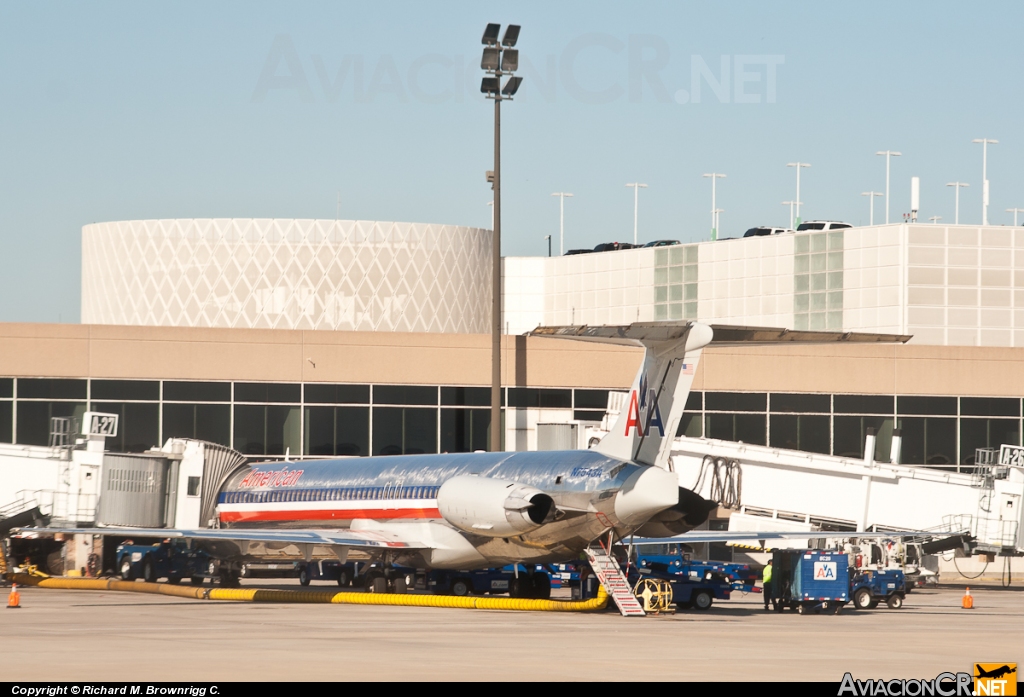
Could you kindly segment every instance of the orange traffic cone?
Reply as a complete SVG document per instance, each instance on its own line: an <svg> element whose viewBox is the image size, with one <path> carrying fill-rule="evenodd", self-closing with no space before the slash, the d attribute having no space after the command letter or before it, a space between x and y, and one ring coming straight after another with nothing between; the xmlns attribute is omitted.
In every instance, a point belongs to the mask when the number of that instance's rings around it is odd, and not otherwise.
<svg viewBox="0 0 1024 697"><path fill-rule="evenodd" d="M963 596L962 603L962 609L973 609L974 605L973 598L970 591L970 587L966 587L965 595Z"/></svg>
<svg viewBox="0 0 1024 697"><path fill-rule="evenodd" d="M20 608L20 594L17 590L16 584L12 584L12 588L9 595L7 607L9 609L16 609Z"/></svg>

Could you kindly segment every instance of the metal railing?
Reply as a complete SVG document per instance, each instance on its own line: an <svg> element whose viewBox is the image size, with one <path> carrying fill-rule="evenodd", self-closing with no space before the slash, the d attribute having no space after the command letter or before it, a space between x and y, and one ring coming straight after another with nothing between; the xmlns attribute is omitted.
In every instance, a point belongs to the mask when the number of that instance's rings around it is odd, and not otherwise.
<svg viewBox="0 0 1024 697"><path fill-rule="evenodd" d="M52 523L94 523L96 519L98 496L94 494L49 490L20 490L15 501L7 505L5 509L15 509L26 510L38 506L42 514L50 517Z"/></svg>

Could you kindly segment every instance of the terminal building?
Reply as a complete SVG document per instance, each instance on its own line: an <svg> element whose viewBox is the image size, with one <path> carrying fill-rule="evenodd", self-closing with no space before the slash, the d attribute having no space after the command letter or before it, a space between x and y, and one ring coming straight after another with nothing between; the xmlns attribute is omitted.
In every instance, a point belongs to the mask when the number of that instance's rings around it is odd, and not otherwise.
<svg viewBox="0 0 1024 697"><path fill-rule="evenodd" d="M442 225L347 221L226 219L141 221L93 224L83 228L82 325L0 324L0 442L45 446L51 417L102 411L120 413L122 428L111 449L142 451L174 437L203 438L257 458L467 451L487 448L490 425L490 235L488 230ZM537 423L600 422L611 392L627 389L641 357L635 350L521 336L538 325L609 324L692 318L711 323L912 334L908 345L709 349L700 364L680 433L825 454L861 456L866 428L878 430L877 452L887 454L892 428L903 429L902 463L954 468L972 464L975 448L1020 442L1024 378L1018 368L1024 336L1024 228L895 224L546 258L504 259L504 448L537 449Z"/></svg>
<svg viewBox="0 0 1024 697"><path fill-rule="evenodd" d="M576 424L576 435L595 431L620 392L628 389L643 356L638 349L525 335L539 325L619 324L665 320L913 335L908 344L733 347L710 347L699 362L674 453L681 479L703 469L704 452L720 451L742 460L748 487L737 510L722 509L709 525L729 526L728 516L760 530L827 521L848 530L875 521L916 526L932 525L929 486L948 494L954 514L1019 525L993 511L993 487L977 489L976 449L1021 443L1024 413L1024 228L896 224L563 256L503 259L502 429L504 450L552 448L550 424ZM207 458L254 460L476 451L490 447L491 231L460 226L354 221L224 219L96 223L83 228L81 325L0 323L0 445L0 472L5 479L0 515L9 501L48 501L69 520L87 524L119 513L96 506L107 465L153 472L152 458L173 461L182 442L206 441ZM115 413L120 426L99 451L74 451L75 468L66 469L67 441L54 431L56 417L83 421L86 412ZM163 516L200 516L207 469L185 447L178 504L165 503ZM875 431L874 461L886 463L899 451L897 470L871 471L863 453L869 428ZM895 517L900 496L918 497L915 517ZM1000 526L993 549L1018 549ZM861 482L880 477L874 496L860 494ZM1020 506L1019 494L1005 494L1009 505ZM893 446L895 428L902 432L901 447Z"/></svg>
<svg viewBox="0 0 1024 697"><path fill-rule="evenodd" d="M457 451L486 448L489 425L489 232L483 228L345 220L137 220L87 225L83 230L82 325L2 324L0 328L0 441L46 445L51 417L78 416L90 409L118 412L123 426L114 447L137 452L175 437L203 438L260 458ZM879 453L886 452L893 427L903 430L902 463L955 468L972 464L976 447L1021 442L1024 386L1024 228L897 224L735 239L716 242L547 258L506 258L504 290L505 448L536 449L538 423L600 422L610 392L628 389L641 356L634 350L520 336L540 324L597 324L674 319L819 330L879 332L914 335L906 346L710 349L701 361L680 434L859 457L866 428L877 428Z"/></svg>

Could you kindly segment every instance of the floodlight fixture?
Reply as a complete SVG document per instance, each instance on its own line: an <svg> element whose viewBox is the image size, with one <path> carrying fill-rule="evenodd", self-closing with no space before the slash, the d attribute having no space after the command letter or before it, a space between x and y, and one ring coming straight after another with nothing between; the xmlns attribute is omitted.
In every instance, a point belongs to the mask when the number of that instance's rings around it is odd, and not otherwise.
<svg viewBox="0 0 1024 697"><path fill-rule="evenodd" d="M498 46L498 36L502 25L495 23L487 23L482 39L482 44L489 46Z"/></svg>
<svg viewBox="0 0 1024 697"><path fill-rule="evenodd" d="M521 29L520 25L509 24L503 37L501 43L504 46L510 48L515 46Z"/></svg>
<svg viewBox="0 0 1024 697"><path fill-rule="evenodd" d="M511 98L518 90L523 79L522 77L516 76L512 76L507 79L501 90L502 97Z"/></svg>
<svg viewBox="0 0 1024 697"><path fill-rule="evenodd" d="M488 23L481 42L485 45L480 66L488 75L482 78L481 91L488 99L494 99L494 170L487 176L493 191L492 224L492 260L491 327L492 345L491 398L489 448L493 453L503 450L501 405L502 383L501 360L502 344L501 220L500 127L500 105L503 100L510 100L517 92L523 79L510 74L518 69L518 50L513 49L518 39L521 27L517 25L508 25L500 43L498 38L502 25L495 23Z"/></svg>
<svg viewBox="0 0 1024 697"><path fill-rule="evenodd" d="M488 95L496 95L499 91L500 82L498 77L483 77L481 84L481 92Z"/></svg>
<svg viewBox="0 0 1024 697"><path fill-rule="evenodd" d="M959 225L959 199L960 189L964 187L970 187L969 183L966 183L957 181L957 182L946 183L946 187L955 187L955 213L954 224Z"/></svg>
<svg viewBox="0 0 1024 697"><path fill-rule="evenodd" d="M987 208L989 204L989 181L987 178L987 144L998 144L999 140L984 138L973 139L971 143L979 143L983 145L983 173L982 184L983 188L982 193L982 225L988 225Z"/></svg>
<svg viewBox="0 0 1024 697"><path fill-rule="evenodd" d="M488 72L496 72L499 68L502 62L501 51L498 47L488 47L483 50L480 68Z"/></svg>
<svg viewBox="0 0 1024 697"><path fill-rule="evenodd" d="M886 182L885 198L886 200L885 221L886 225L890 222L889 218L890 184L890 161L892 156L901 156L901 152L888 150L875 152L877 156L886 156Z"/></svg>
<svg viewBox="0 0 1024 697"><path fill-rule="evenodd" d="M518 49L506 49L502 52L501 65L501 71L504 73L510 73L515 72L518 68ZM492 49L484 49L488 51Z"/></svg>
<svg viewBox="0 0 1024 697"><path fill-rule="evenodd" d="M802 203L800 196L800 169L812 166L808 163L800 162L794 162L792 163L787 163L787 167L794 167L796 170L796 195L795 199L796 215L795 223L798 227L801 221L800 212L800 207Z"/></svg>

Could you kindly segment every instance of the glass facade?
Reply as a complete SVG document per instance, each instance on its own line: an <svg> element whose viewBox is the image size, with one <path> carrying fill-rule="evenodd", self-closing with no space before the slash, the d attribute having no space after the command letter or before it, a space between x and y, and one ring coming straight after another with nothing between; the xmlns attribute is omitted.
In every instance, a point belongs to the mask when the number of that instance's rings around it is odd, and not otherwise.
<svg viewBox="0 0 1024 697"><path fill-rule="evenodd" d="M875 460L888 462L894 427L900 428L902 434L901 463L970 471L975 459L975 448L1021 443L1021 398L976 397L712 392L691 392L676 435L691 437L705 437L862 459L867 429L874 428L876 435Z"/></svg>
<svg viewBox="0 0 1024 697"><path fill-rule="evenodd" d="M655 299L654 311L656 320L697 319L698 283L698 245L677 245L655 249L655 259L654 282Z"/></svg>
<svg viewBox="0 0 1024 697"><path fill-rule="evenodd" d="M223 444L255 459L291 456L356 456L476 451L489 449L491 419L489 387L399 385L264 383L137 380L0 378L0 442L48 446L51 417L75 417L80 424L86 410L119 414L119 435L108 440L108 449L124 452L142 452L175 437L193 438ZM564 418L601 422L608 397L608 389L504 388L502 401L514 407L563 410Z"/></svg>
<svg viewBox="0 0 1024 697"><path fill-rule="evenodd" d="M794 275L794 328L800 330L841 330L843 326L843 302L844 234L842 230L795 236Z"/></svg>
<svg viewBox="0 0 1024 697"><path fill-rule="evenodd" d="M107 446L122 452L140 452L174 437L195 438L228 445L251 457L314 456L352 456L475 451L489 448L490 391L487 387L158 381L0 378L0 442L47 446L51 417L82 417L87 410L119 414L119 433ZM677 435L706 437L862 459L867 428L876 429L876 460L888 461L894 427L903 429L902 463L952 469L972 467L976 448L1022 443L1022 398L694 391L689 395ZM601 422L610 390L512 387L502 391L507 407L563 411L565 419Z"/></svg>

